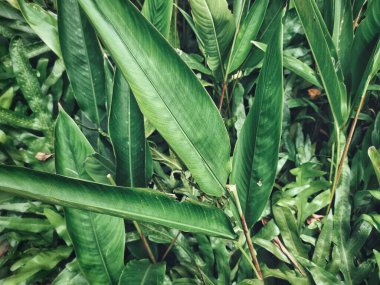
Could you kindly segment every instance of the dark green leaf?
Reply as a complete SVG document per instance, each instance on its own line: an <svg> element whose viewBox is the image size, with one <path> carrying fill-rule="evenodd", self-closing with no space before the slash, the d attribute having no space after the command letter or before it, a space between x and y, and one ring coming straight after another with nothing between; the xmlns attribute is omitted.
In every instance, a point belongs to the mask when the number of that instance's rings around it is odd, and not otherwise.
<svg viewBox="0 0 380 285"><path fill-rule="evenodd" d="M149 260L132 260L128 262L120 277L119 285L129 284L134 285L147 285L152 284L163 285L165 276L166 264L162 263L151 264Z"/></svg>

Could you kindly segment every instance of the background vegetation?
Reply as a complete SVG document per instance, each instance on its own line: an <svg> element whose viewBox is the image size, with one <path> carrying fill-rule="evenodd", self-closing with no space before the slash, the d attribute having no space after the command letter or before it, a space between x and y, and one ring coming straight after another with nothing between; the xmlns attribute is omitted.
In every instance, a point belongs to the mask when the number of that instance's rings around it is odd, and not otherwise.
<svg viewBox="0 0 380 285"><path fill-rule="evenodd" d="M380 284L380 243L379 183L380 178L380 0L374 0L188 0L103 1L99 0L0 0L0 284L300 284Z"/></svg>

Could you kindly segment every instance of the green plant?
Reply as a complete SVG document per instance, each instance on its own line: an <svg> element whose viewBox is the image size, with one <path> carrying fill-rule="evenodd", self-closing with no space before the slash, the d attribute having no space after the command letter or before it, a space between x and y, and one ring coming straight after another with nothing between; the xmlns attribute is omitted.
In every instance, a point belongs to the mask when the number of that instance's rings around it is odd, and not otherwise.
<svg viewBox="0 0 380 285"><path fill-rule="evenodd" d="M376 284L379 280L379 246L376 242L379 236L378 194L380 131L379 99L380 39L380 1L254 0L126 1L75 0L26 2L19 1L0 1L2 57L0 85L5 91L0 98L0 159L5 165L0 166L1 213L0 225L5 231L0 237L0 263L6 266L0 277L4 284L30 283L49 280L54 284L239 284ZM36 243L39 235L46 236L46 242ZM24 259L18 255L23 251L27 253ZM28 155L19 157L25 148ZM26 237L17 236L30 231Z"/></svg>

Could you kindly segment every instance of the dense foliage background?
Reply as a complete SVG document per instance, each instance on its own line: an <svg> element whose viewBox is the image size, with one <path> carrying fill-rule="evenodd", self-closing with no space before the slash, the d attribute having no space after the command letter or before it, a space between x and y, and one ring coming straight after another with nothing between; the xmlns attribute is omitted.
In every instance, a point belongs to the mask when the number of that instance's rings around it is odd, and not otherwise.
<svg viewBox="0 0 380 285"><path fill-rule="evenodd" d="M379 183L380 178L380 0L254 0L140 0L133 1L61 0L0 0L0 164L0 184L0 284L262 284L260 270L266 284L380 284L380 245ZM258 260L251 257L239 211L240 203ZM232 185L237 185L237 198ZM9 166L29 168L39 172Z"/></svg>

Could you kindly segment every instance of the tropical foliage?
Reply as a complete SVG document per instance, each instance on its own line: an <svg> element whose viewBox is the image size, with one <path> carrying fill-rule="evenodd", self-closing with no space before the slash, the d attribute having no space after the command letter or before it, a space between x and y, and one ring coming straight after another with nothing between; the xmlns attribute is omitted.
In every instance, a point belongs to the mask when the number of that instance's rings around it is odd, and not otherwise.
<svg viewBox="0 0 380 285"><path fill-rule="evenodd" d="M118 0L0 0L0 284L169 284L380 284L380 279L380 201L380 0Z"/></svg>

